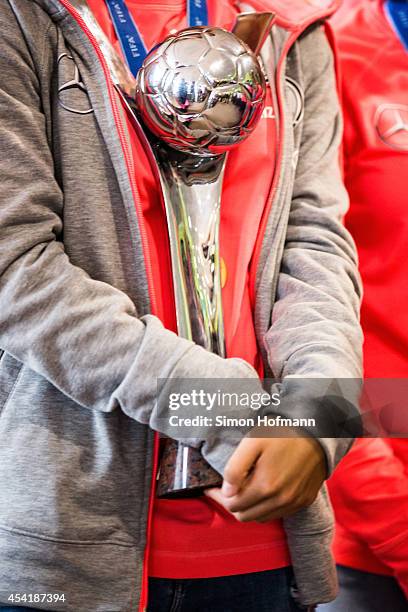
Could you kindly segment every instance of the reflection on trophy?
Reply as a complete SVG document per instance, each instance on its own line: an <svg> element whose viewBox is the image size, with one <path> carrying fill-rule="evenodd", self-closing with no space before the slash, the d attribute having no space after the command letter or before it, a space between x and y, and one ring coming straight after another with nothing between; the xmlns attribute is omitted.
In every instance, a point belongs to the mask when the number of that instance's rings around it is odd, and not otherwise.
<svg viewBox="0 0 408 612"><path fill-rule="evenodd" d="M228 148L238 144L251 134L262 113L266 89L263 74L254 52L234 34L219 28L195 28L184 30L168 38L148 55L137 77L137 111L156 161L165 205L170 242L178 331L180 335L224 357L225 347L221 294L219 239L220 206L223 176ZM198 495L203 489L222 484L221 476L209 466L197 449L166 439L160 465L157 494L162 497Z"/></svg>

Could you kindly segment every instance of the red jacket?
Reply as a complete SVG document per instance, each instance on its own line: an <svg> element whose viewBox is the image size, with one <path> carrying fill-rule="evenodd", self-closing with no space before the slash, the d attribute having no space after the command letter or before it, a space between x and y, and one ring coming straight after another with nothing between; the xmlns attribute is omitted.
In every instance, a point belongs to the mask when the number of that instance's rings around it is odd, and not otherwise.
<svg viewBox="0 0 408 612"><path fill-rule="evenodd" d="M342 93L345 121L345 180L351 199L351 207L346 221L357 243L365 292L362 310L362 322L365 334L365 372L367 377L408 378L408 274L408 213L406 203L406 180L408 169L408 56L387 20L380 0L363 2L335 24L340 54L340 63L343 80ZM336 513L337 529L335 552L338 563L354 568L395 576L408 596L408 440L366 440L359 441L341 464L330 483L330 490Z"/></svg>

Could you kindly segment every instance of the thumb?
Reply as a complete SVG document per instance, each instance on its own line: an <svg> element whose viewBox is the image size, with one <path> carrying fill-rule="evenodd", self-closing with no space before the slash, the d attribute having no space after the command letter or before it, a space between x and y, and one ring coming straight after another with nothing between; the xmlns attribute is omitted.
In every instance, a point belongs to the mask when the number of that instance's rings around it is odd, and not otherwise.
<svg viewBox="0 0 408 612"><path fill-rule="evenodd" d="M261 450L257 439L244 438L240 443L229 460L224 471L222 490L222 494L226 497L231 497L237 494L244 484L247 477L253 466L260 454Z"/></svg>

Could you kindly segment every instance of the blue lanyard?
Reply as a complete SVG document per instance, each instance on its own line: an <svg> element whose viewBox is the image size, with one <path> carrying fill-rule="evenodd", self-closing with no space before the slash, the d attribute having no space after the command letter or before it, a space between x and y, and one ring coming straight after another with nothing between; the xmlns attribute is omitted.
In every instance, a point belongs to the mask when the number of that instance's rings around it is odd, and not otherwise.
<svg viewBox="0 0 408 612"><path fill-rule="evenodd" d="M391 23L400 39L406 50L408 50L408 2L405 0L387 0L385 3L385 11Z"/></svg>
<svg viewBox="0 0 408 612"><path fill-rule="evenodd" d="M148 50L141 34L135 22L130 13L125 0L106 0L107 5L123 52L129 67L133 75L136 76L148 52ZM207 0L187 0L187 18L189 27L194 26L208 25L208 17Z"/></svg>

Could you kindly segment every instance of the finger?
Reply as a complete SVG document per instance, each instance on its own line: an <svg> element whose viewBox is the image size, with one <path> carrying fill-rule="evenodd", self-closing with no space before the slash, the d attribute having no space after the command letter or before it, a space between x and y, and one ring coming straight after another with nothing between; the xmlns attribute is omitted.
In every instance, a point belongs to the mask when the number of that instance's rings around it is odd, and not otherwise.
<svg viewBox="0 0 408 612"><path fill-rule="evenodd" d="M216 501L222 505L223 497L222 493L221 492L221 488L212 487L214 488L209 488L204 490L204 495Z"/></svg>
<svg viewBox="0 0 408 612"><path fill-rule="evenodd" d="M224 472L224 481L222 487L223 494L227 497L231 497L237 494L244 484L248 475L261 452L261 447L258 440L244 438L240 443L226 465Z"/></svg>
<svg viewBox="0 0 408 612"><path fill-rule="evenodd" d="M224 496L220 488L210 488L205 490L204 491L204 495L209 498L216 502L218 504L230 514L234 516L236 515L230 511L227 504L228 504L228 500Z"/></svg>
<svg viewBox="0 0 408 612"><path fill-rule="evenodd" d="M271 472L270 462L266 452L259 457L252 473L245 483L245 487L240 490L237 495L230 499L229 509L233 512L242 512L268 499L275 505L278 503L275 498L281 492L282 486L279 478L279 483L277 478L273 479Z"/></svg>

